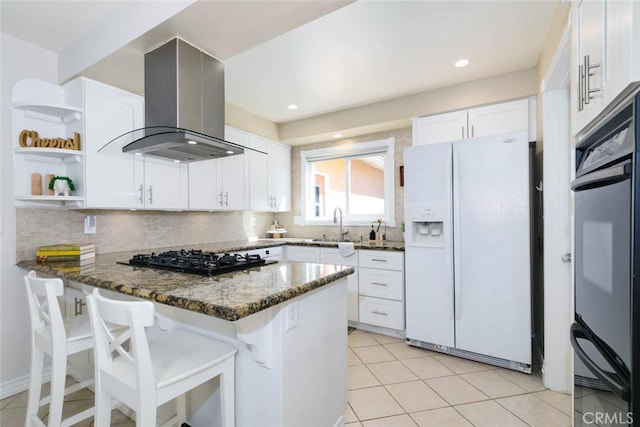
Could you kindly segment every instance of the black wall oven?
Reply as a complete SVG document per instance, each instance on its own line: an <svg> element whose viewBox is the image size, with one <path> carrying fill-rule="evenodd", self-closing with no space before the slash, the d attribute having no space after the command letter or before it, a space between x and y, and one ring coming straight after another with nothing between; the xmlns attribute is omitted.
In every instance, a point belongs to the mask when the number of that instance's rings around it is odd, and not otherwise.
<svg viewBox="0 0 640 427"><path fill-rule="evenodd" d="M612 110L579 141L576 147L576 177L571 186L575 194L575 321L571 327L570 338L574 353L574 426L640 425L640 276L640 263L633 251L640 246L640 199L637 195L639 178L637 160L640 117L638 110L640 95L637 90Z"/></svg>

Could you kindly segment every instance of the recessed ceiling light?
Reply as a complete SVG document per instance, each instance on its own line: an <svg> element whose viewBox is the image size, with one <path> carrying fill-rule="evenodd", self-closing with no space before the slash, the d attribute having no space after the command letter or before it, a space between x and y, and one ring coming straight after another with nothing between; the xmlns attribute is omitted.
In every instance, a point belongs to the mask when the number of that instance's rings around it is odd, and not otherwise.
<svg viewBox="0 0 640 427"><path fill-rule="evenodd" d="M176 163L180 163L180 160L176 159L172 160Z"/></svg>
<svg viewBox="0 0 640 427"><path fill-rule="evenodd" d="M186 142L191 145L196 145L197 143L197 142L193 140L190 140Z"/></svg>
<svg viewBox="0 0 640 427"><path fill-rule="evenodd" d="M294 104L289 104L287 108L291 110L295 110L299 107L298 106Z"/></svg>
<svg viewBox="0 0 640 427"><path fill-rule="evenodd" d="M134 152L134 155L138 156L142 156L142 153L140 152Z"/></svg>
<svg viewBox="0 0 640 427"><path fill-rule="evenodd" d="M344 134L338 133L337 133L332 136L335 138L341 138L343 135Z"/></svg>
<svg viewBox="0 0 640 427"><path fill-rule="evenodd" d="M468 65L470 61L467 59L462 58L464 59L459 59L459 60L455 62L455 67L459 68L464 67Z"/></svg>
<svg viewBox="0 0 640 427"><path fill-rule="evenodd" d="M234 154L234 151L228 150L225 152L228 154Z"/></svg>

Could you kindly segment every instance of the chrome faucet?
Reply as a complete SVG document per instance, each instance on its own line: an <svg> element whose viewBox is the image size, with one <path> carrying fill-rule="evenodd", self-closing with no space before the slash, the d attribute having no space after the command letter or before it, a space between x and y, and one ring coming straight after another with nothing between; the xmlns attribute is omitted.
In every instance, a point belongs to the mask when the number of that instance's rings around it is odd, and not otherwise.
<svg viewBox="0 0 640 427"><path fill-rule="evenodd" d="M343 227L342 220L343 222L343 217L342 210L339 208L335 208L333 214L333 222L334 224L339 223L339 237L338 241L343 241L345 240L344 235L348 234L348 230L344 230ZM339 221L338 218L338 212L339 214Z"/></svg>

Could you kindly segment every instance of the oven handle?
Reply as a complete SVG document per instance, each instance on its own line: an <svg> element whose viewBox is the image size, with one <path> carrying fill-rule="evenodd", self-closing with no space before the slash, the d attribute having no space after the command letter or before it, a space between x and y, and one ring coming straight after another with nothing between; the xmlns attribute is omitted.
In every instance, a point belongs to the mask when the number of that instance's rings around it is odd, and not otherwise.
<svg viewBox="0 0 640 427"><path fill-rule="evenodd" d="M576 192L601 187L623 181L630 178L631 172L631 162L628 161L623 164L592 172L575 179L571 184L571 189Z"/></svg>
<svg viewBox="0 0 640 427"><path fill-rule="evenodd" d="M611 347L594 334L582 320L578 314L576 314L576 322L571 325L570 332L570 341L573 348L579 358L592 373L599 379L609 387L609 389L621 397L624 401L628 402L630 398L630 374L627 367ZM585 339L591 342L613 368L615 372L606 371L594 363L578 343L578 339Z"/></svg>

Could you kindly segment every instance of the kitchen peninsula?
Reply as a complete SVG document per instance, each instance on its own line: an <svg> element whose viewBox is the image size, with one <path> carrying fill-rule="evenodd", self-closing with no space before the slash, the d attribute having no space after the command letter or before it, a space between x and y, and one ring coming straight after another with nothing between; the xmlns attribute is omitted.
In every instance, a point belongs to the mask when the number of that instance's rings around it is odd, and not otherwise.
<svg viewBox="0 0 640 427"><path fill-rule="evenodd" d="M115 298L140 298L153 301L160 318L160 327L185 327L232 344L238 349L236 360L236 425L241 426L324 426L341 425L346 402L347 376L347 284L346 277L354 272L353 267L297 262L280 262L214 276L206 276L118 264L127 261L134 255L131 251L97 255L95 265L78 271L66 271L32 261L21 261L17 265L26 270L35 269L39 275L61 277L67 285L87 293L95 287L103 289L104 296ZM218 393L216 383L202 385L187 397L191 425L217 425ZM92 375L86 356L82 359L72 361L73 372L81 375ZM207 247L201 244L203 250L219 251L239 248Z"/></svg>

